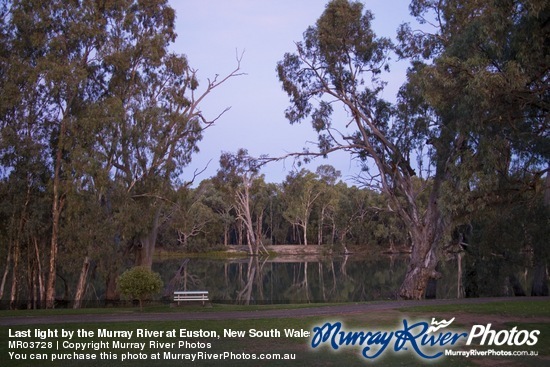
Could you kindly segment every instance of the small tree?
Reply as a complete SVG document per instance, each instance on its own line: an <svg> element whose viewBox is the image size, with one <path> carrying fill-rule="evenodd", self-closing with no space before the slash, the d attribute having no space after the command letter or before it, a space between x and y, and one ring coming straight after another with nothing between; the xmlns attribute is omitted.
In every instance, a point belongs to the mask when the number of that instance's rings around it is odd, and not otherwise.
<svg viewBox="0 0 550 367"><path fill-rule="evenodd" d="M121 294L139 300L140 310L143 310L142 301L148 297L159 292L164 286L159 274L150 270L147 267L139 266L126 270L118 279L118 287Z"/></svg>

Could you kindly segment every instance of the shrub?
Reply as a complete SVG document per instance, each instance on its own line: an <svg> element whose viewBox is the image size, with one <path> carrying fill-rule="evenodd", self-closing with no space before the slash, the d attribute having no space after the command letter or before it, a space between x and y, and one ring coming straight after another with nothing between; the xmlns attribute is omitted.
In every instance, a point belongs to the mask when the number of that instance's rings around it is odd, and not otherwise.
<svg viewBox="0 0 550 367"><path fill-rule="evenodd" d="M142 302L149 297L161 291L163 284L159 274L145 267L138 266L127 270L122 274L119 277L117 282L119 290L121 294L139 300L140 308L142 311Z"/></svg>

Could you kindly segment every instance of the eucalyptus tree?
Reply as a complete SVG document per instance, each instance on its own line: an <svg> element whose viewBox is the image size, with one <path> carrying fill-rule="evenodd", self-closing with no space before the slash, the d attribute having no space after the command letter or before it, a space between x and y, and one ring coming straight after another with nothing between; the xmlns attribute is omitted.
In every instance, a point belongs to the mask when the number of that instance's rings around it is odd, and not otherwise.
<svg viewBox="0 0 550 367"><path fill-rule="evenodd" d="M283 216L293 225L302 229L302 238L304 247L308 245L308 230L310 222L310 218L315 204L321 196L322 192L322 188L316 174L303 169L301 171L290 173L283 184L283 188L286 206Z"/></svg>
<svg viewBox="0 0 550 367"><path fill-rule="evenodd" d="M349 151L363 162L366 174L370 174L368 183L387 196L391 210L395 211L406 224L413 248L410 267L399 293L403 298L422 298L429 277L438 277L435 267L437 263L436 249L441 237L441 219L437 202L438 193L435 189L429 208L424 211L417 202L418 192L412 181L416 174L411 163L412 148L415 137L420 144L417 148L421 154L424 145L415 133L414 127L392 121L393 107L378 96L385 84L379 79L382 71L388 69L388 60L391 43L388 39L377 37L371 28L372 13L364 10L361 3L344 0L332 0L316 23L305 31L303 42L296 42L296 53L287 53L276 67L284 89L290 97L291 105L285 113L292 124L309 118L319 137L319 152L307 152L299 154L315 154L324 156L338 150Z"/></svg>
<svg viewBox="0 0 550 367"><path fill-rule="evenodd" d="M276 185L266 183L263 175L259 175L253 182L251 189L251 208L252 214L255 219L256 238L263 244L264 240L268 238L268 232L272 232L272 222L267 223L267 218L271 219L269 212L272 208L272 199L277 191Z"/></svg>
<svg viewBox="0 0 550 367"><path fill-rule="evenodd" d="M178 190L176 194L176 201L170 207L169 221L171 229L176 232L178 244L186 250L190 249L190 240L202 235L204 238L210 232L217 219L212 209L204 203L205 197L205 193L199 188L194 190L183 187Z"/></svg>
<svg viewBox="0 0 550 367"><path fill-rule="evenodd" d="M22 14L12 14L13 2L1 1L0 6L0 106L0 193L1 198L0 213L2 245L0 253L5 262L0 289L0 297L2 297L11 273L10 292L10 307L15 308L21 296L27 298L29 307L42 307L46 298L46 256L49 226L43 223L49 212L47 208L51 203L47 198L48 185L51 173L50 157L44 153L49 145L48 113L40 113L48 110L48 97L44 89L35 88L36 83L43 79L37 68L30 67L32 63L37 63L43 53L44 41L42 37L34 37L21 31L26 29L24 24L17 28L14 18ZM30 288L25 289L25 284L33 284Z"/></svg>
<svg viewBox="0 0 550 367"><path fill-rule="evenodd" d="M204 88L200 89L196 70L190 66L185 56L168 53L168 47L175 39L174 26L175 12L163 1L158 1L146 7L130 7L118 13L113 19L109 34L107 68L111 76L108 84L107 113L105 118L109 123L103 124L96 151L104 164L103 171L108 172L115 185L122 187L135 210L139 212L143 225L134 235L139 240L136 249L136 265L151 267L165 190L178 179L184 167L190 162L192 155L198 151L198 144L205 130L212 126L221 114L210 119L201 112L200 104L212 91L231 78L239 75L241 55L237 57L237 67L224 77L218 76L208 80Z"/></svg>
<svg viewBox="0 0 550 367"><path fill-rule="evenodd" d="M268 244L273 245L277 240L278 234L281 224L284 220L280 211L280 195L281 197L280 185L273 183L266 183L263 177L257 182L258 190L257 201L255 210L262 216L262 229L261 234L264 239L268 240Z"/></svg>
<svg viewBox="0 0 550 367"><path fill-rule="evenodd" d="M321 186L321 196L317 206L319 210L318 213L318 218L317 239L318 245L322 245L324 241L324 234L325 220L328 218L334 217L337 206L337 191L335 188L337 181L341 176L341 172L337 170L331 165L321 165L316 169L316 173L319 179L319 183Z"/></svg>
<svg viewBox="0 0 550 367"><path fill-rule="evenodd" d="M345 254L349 252L347 246L348 238L351 234L351 231L354 225L358 220L358 215L361 215L360 207L356 201L361 192L356 187L348 188L345 186L340 186L338 198L338 212L333 218L333 228L334 234L337 238L339 245L342 246L342 252Z"/></svg>
<svg viewBox="0 0 550 367"><path fill-rule="evenodd" d="M284 194L282 190L282 185L277 183L278 184L268 184L269 196L269 203L267 204L266 211L265 224L269 231L268 239L270 240L269 244L284 244L288 243L289 225L284 216L284 211L285 205L284 198Z"/></svg>
<svg viewBox="0 0 550 367"><path fill-rule="evenodd" d="M84 33L97 31L99 25L93 23L72 6L65 7L59 2L54 1L44 4L33 1L21 1L3 6L3 19L9 31L3 34L5 43L11 54L5 60L5 68L3 74L2 132L3 137L9 136L5 157L14 152L24 159L42 160L53 175L51 182L51 195L52 214L48 274L46 290L46 307L53 307L55 292L58 244L61 212L65 204L66 182L71 173L64 163L68 161L70 145L68 139L77 114L83 109L82 99L94 94L87 82L87 75L91 74L89 56L90 39L83 37ZM76 29L72 27L74 18L81 22L81 28ZM29 178L39 173L31 169L28 174ZM35 147L32 151L28 150L31 145Z"/></svg>
<svg viewBox="0 0 550 367"><path fill-rule="evenodd" d="M257 159L251 157L246 149L240 149L235 154L226 152L221 154L220 161L220 167L216 178L220 183L224 183L234 201L234 205L237 215L237 219L243 222L246 231L247 243L250 255L258 255L262 246L261 237L258 238L255 222L253 218L253 203L252 199L254 182L258 179L260 166Z"/></svg>
<svg viewBox="0 0 550 367"><path fill-rule="evenodd" d="M518 1L490 2L448 0L444 1L411 1L411 14L426 26L422 33L405 24L399 29L400 55L413 58L414 66L409 74L408 97L408 123L429 125L422 121L428 120L432 127L428 137L433 144L437 171L453 175L445 184L445 209L455 220L456 224L470 221L488 206L501 206L504 218L508 210L501 205L515 206L521 203L532 206L528 201L537 200L542 175L549 175L550 155L548 136L548 112L550 105L548 82L550 66L548 37L550 6L547 1ZM546 267L547 253L542 246L534 246L538 267ZM539 226L548 221L548 211L542 211ZM522 234L521 221L516 221L515 231ZM531 199L527 201L522 192L530 192Z"/></svg>
<svg viewBox="0 0 550 367"><path fill-rule="evenodd" d="M429 279L441 276L436 270L438 253L462 207L473 206L464 202L461 192L469 195L473 186L489 186L498 171L517 167L536 169L538 176L545 173L547 161L548 85L547 2L412 1L410 10L421 22L434 27L434 33L424 30L418 32L405 25L399 31L400 56L413 57L408 83L401 88L398 105L393 107L377 96L384 87L379 74L387 68L390 40L376 37L370 26L372 13L363 11L362 4L345 0L332 0L318 21L304 33L304 41L297 43L297 53L286 55L277 67L280 80L291 99L291 106L285 113L292 124L309 118L319 135L319 156L338 150L349 151L364 162L365 179L388 198L390 207L404 224L410 237L412 253L407 273L399 291L401 298L416 299L423 297ZM433 60L432 64L421 62L422 58ZM474 195L469 202L479 203ZM343 105L343 112L334 108Z"/></svg>
<svg viewBox="0 0 550 367"><path fill-rule="evenodd" d="M226 191L222 182L215 179L207 179L202 181L199 186L199 189L204 191L204 198L203 202L216 214L223 227L223 242L224 246L228 246L229 242L229 235L231 227L235 224L234 203L228 195L226 195Z"/></svg>

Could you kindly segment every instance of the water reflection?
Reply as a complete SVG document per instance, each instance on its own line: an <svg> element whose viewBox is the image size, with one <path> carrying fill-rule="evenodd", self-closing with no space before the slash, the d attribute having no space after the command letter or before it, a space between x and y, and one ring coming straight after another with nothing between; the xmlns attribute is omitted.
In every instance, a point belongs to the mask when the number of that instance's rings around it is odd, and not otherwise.
<svg viewBox="0 0 550 367"><path fill-rule="evenodd" d="M223 302L245 304L284 303L355 302L389 299L395 299L397 290L404 276L408 260L406 256L380 256L364 259L351 256L343 257L322 259L317 261L300 261L295 258L264 259L256 257L238 260L186 259L172 259L155 262L152 268L161 274L166 285L164 296L168 299L174 290L208 290L214 302ZM440 270L445 274L437 286L438 298L452 298L457 296L457 268L455 263L449 263Z"/></svg>

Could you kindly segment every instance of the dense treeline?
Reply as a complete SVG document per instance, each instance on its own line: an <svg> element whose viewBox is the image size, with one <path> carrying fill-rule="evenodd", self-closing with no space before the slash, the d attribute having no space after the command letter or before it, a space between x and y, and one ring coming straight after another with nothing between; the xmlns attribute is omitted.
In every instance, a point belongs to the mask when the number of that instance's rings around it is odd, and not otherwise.
<svg viewBox="0 0 550 367"><path fill-rule="evenodd" d="M470 260L464 271L465 294L477 296L476 281L496 272L509 272L508 264L522 260L534 272L531 294L547 294L550 190L548 126L549 96L549 4L545 1L411 1L411 14L431 29L418 32L405 23L398 31L398 45L376 36L370 27L373 16L358 2L331 0L316 24L305 31L303 40L277 64L277 74L291 102L285 116L294 124L309 119L319 136L319 150L290 154L306 160L340 150L350 152L363 168L359 187L346 185L332 166L293 172L281 183L266 183L260 172L270 159L250 157L245 150L221 154L218 174L193 187L194 178L181 177L204 133L223 113L210 120L199 107L211 91L240 73L240 56L234 71L224 77L216 76L199 87L198 78L185 56L168 52L175 39L174 12L165 0L75 1L0 0L0 299L7 300L10 307L54 307L56 298L72 299L78 308L92 273L105 284L104 300L117 300L116 278L132 265L151 267L157 244L169 249L200 251L234 245L246 246L251 255L263 255L267 244L327 245L337 252L348 252L352 246L376 250L410 249L411 257L399 294L402 298L421 298L438 276L439 261L450 251L465 251ZM385 86L380 77L392 52L411 61L408 77L394 105L378 97ZM517 289L518 283L510 271L507 279Z"/></svg>
<svg viewBox="0 0 550 367"><path fill-rule="evenodd" d="M336 253L348 252L347 246L361 246L365 249L395 251L399 249L408 250L407 236L397 218L389 211L382 195L365 188L351 187L340 180L339 173L330 165L321 165L315 173L305 169L290 173L282 184L267 183L261 174L249 182L249 200L252 229L260 250L265 245L293 244L298 245L330 245ZM203 181L195 188L182 187L174 194L174 205L161 216L165 224L160 231L162 247L167 248L178 248L190 251L205 251L230 245L246 247L249 243L245 217L239 207L239 190L245 188L243 184L234 186L217 176Z"/></svg>

